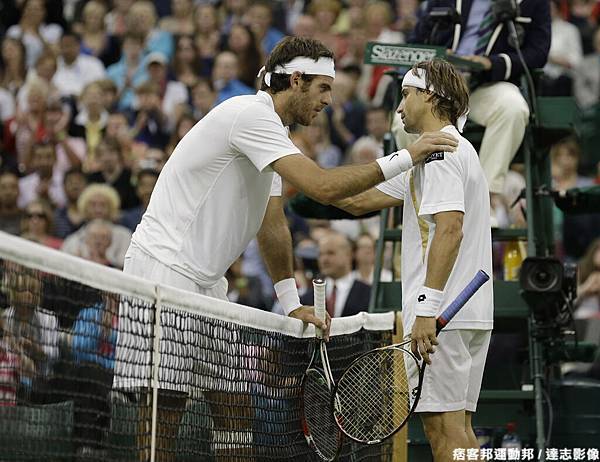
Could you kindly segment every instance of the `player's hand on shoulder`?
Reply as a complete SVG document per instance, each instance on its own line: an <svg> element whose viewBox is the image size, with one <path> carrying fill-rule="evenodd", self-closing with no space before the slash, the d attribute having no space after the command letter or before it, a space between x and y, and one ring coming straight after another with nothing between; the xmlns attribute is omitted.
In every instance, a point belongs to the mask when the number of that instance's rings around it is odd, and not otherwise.
<svg viewBox="0 0 600 462"><path fill-rule="evenodd" d="M422 358L428 365L432 364L429 355L435 352L434 346L438 344L436 333L436 321L434 317L427 317L417 316L413 325L411 335L411 350L418 358Z"/></svg>
<svg viewBox="0 0 600 462"><path fill-rule="evenodd" d="M458 146L458 140L456 137L449 133L441 131L435 132L424 132L414 143L407 147L413 161L413 164L417 164L423 162L433 153L438 152L455 152Z"/></svg>
<svg viewBox="0 0 600 462"><path fill-rule="evenodd" d="M289 313L289 316L294 318L299 319L304 322L312 324L322 329L324 335L324 339L327 340L329 339L329 333L331 321L329 314L326 315L326 320L324 324L315 314L313 306L302 306Z"/></svg>

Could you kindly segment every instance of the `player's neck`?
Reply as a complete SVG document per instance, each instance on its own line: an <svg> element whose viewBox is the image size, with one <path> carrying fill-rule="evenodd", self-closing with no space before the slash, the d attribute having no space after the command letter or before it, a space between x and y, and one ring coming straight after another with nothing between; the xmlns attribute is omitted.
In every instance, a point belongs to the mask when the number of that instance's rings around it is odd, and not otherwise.
<svg viewBox="0 0 600 462"><path fill-rule="evenodd" d="M421 128L421 132L440 131L444 127L453 124L449 120L445 119L441 119L437 117L432 114L429 114L422 118Z"/></svg>
<svg viewBox="0 0 600 462"><path fill-rule="evenodd" d="M280 92L273 94L269 92L269 94L273 100L274 107L275 111L281 119L284 126L290 126L293 122L292 118L288 110L289 105L288 101L289 97L288 92L280 91Z"/></svg>

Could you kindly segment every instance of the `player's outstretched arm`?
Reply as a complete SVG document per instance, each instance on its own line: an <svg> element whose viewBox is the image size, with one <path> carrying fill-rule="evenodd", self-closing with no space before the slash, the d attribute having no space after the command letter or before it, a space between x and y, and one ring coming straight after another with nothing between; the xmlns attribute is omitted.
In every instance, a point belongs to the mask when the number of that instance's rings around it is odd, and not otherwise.
<svg viewBox="0 0 600 462"><path fill-rule="evenodd" d="M429 132L421 135L419 139L406 149L364 165L343 166L331 169L323 169L314 162L303 155L291 155L280 158L271 164L272 168L295 187L320 203L328 205L345 198L356 195L368 189L409 169L415 164L422 162L433 152L454 152L459 143L451 134L444 132Z"/></svg>
<svg viewBox="0 0 600 462"><path fill-rule="evenodd" d="M371 188L360 194L336 201L333 205L355 216L360 216L368 213L402 205L403 201L390 196L375 188Z"/></svg>

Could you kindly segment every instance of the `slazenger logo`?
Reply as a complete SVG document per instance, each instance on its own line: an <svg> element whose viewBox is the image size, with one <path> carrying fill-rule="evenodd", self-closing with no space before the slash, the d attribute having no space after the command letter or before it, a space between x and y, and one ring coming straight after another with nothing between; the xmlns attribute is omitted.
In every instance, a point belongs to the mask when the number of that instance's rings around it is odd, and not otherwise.
<svg viewBox="0 0 600 462"><path fill-rule="evenodd" d="M430 155L430 156L426 158L425 163L428 163L434 161L440 160L444 160L444 152L435 152Z"/></svg>
<svg viewBox="0 0 600 462"><path fill-rule="evenodd" d="M418 62L431 60L436 57L436 52L437 51L419 48L413 48L402 46L376 44L373 47L370 59L373 63L384 64L407 65L411 65Z"/></svg>
<svg viewBox="0 0 600 462"><path fill-rule="evenodd" d="M418 302L424 302L426 299L426 295L424 294L422 294L418 296Z"/></svg>

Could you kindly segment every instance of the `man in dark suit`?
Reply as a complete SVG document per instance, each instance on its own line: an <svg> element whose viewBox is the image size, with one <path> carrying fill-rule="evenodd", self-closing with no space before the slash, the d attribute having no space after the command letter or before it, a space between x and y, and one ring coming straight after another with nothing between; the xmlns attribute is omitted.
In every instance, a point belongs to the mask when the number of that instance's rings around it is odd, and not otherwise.
<svg viewBox="0 0 600 462"><path fill-rule="evenodd" d="M524 69L520 60L508 27L494 12L499 5L510 3L503 0L429 0L409 42L442 46L464 58L482 65L484 70L476 76L478 86L471 92L469 104L470 108L469 118L475 122L486 127L479 153L482 166L487 179L493 204L495 195L502 194L506 172L521 143L529 117L529 108L518 87ZM519 15L514 22L522 54L529 69L542 68L547 61L551 37L551 22L549 0L517 0ZM392 130L401 148L408 144L410 138L404 131L400 116L396 114ZM435 18L442 8L458 13L460 20L454 25L449 21L435 24ZM492 213L492 226L496 218Z"/></svg>
<svg viewBox="0 0 600 462"><path fill-rule="evenodd" d="M368 308L371 286L357 280L352 271L353 248L350 242L346 236L336 232L329 232L319 242L319 272L326 277L327 289L326 294L327 310L331 317L342 317L354 315ZM313 305L314 295L312 285L300 299L301 303L305 305Z"/></svg>

